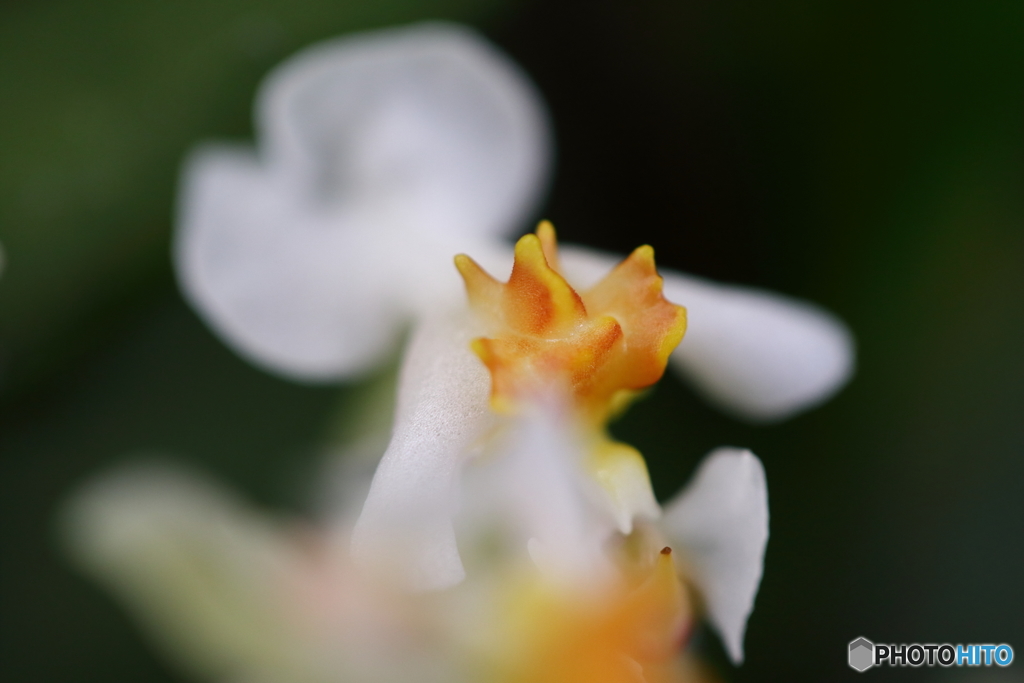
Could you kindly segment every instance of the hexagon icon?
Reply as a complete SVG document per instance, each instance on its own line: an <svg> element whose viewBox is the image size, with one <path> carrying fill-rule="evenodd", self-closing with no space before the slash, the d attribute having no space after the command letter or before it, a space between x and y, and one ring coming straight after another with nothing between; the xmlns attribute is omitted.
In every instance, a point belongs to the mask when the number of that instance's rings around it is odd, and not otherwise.
<svg viewBox="0 0 1024 683"><path fill-rule="evenodd" d="M874 644L863 637L860 637L849 643L849 647L848 660L849 666L859 672L863 672L873 666L874 662Z"/></svg>

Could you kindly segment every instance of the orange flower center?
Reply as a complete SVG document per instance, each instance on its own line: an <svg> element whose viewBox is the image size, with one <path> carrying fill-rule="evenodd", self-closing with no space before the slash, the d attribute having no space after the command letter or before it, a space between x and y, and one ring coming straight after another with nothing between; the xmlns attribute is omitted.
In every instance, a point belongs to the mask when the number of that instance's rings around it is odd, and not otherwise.
<svg viewBox="0 0 1024 683"><path fill-rule="evenodd" d="M662 294L662 279L656 272L652 247L640 246L595 286L579 295L558 271L557 243L552 225L542 221L535 234L524 235L516 245L514 266L508 283L498 282L466 255L457 255L455 263L465 282L472 307L490 324L493 335L475 340L471 347L489 369L492 379L491 402L494 410L505 413L516 412L522 405L550 395L553 390L567 393L578 412L601 425L638 391L656 382L663 374L669 355L682 339L686 326L685 309L666 301Z"/></svg>

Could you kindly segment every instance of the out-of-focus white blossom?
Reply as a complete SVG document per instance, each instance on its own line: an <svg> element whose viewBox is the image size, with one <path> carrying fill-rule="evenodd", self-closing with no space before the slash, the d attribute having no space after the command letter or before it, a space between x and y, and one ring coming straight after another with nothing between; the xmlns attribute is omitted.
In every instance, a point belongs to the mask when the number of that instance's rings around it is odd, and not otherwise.
<svg viewBox="0 0 1024 683"><path fill-rule="evenodd" d="M261 512L192 471L162 463L139 464L102 476L81 489L64 510L66 544L78 566L110 590L140 624L158 649L189 673L203 680L273 683L342 683L347 681L477 683L491 681L573 683L702 680L680 648L696 617L684 592L681 605L672 605L672 592L661 589L655 596L680 622L672 626L671 651L661 655L670 674L649 673L647 679L570 677L557 680L517 673L517 667L545 666L552 649L572 656L580 646L573 635L550 630L566 623L579 628L585 657L614 655L593 649L624 645L598 637L587 643L583 624L608 617L623 630L636 627L642 639L644 621L618 623L614 548L599 534L570 463L549 425L536 424L518 435L522 441L469 475L475 500L466 502L461 546L471 570L463 583L438 591L410 591L390 573L374 571L353 562L337 525L312 525ZM759 580L767 532L766 488L759 461L747 452L724 449L709 455L689 488L669 503L661 527L636 531L648 547L667 542L685 574L706 601L709 616L736 662L742 660L742 635ZM544 540L520 546L522 536L539 530ZM495 531L506 545L495 552ZM391 556L402 562L400 544Z"/></svg>
<svg viewBox="0 0 1024 683"><path fill-rule="evenodd" d="M160 649L188 672L203 680L273 683L328 683L336 681L459 681L452 664L438 648L441 635L436 618L429 618L427 606L395 591L387 583L352 567L346 548L321 529L258 511L193 471L165 463L145 462L104 475L82 488L68 504L63 518L68 548L77 564L109 589L125 605Z"/></svg>

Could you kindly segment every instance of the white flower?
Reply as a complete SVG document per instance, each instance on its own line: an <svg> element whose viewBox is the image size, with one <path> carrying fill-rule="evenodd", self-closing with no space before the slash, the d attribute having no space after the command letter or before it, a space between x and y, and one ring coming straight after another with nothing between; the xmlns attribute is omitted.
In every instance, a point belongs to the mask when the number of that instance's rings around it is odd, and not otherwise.
<svg viewBox="0 0 1024 683"><path fill-rule="evenodd" d="M494 273L508 272L511 251L501 238L521 231L547 183L551 155L550 129L542 101L516 66L467 29L445 24L428 24L371 33L316 45L292 58L266 78L256 106L259 148L208 146L195 153L184 169L175 259L182 288L196 308L233 348L263 367L288 376L314 381L347 379L372 369L395 349L406 327L420 317L462 302L462 286L449 260L455 253L468 253ZM688 307L691 331L673 356L673 363L713 401L755 421L781 418L825 400L847 380L853 367L853 339L842 322L814 305L760 290L719 284L664 270L667 297ZM563 247L563 267L572 283L584 288L603 276L619 258L584 249Z"/></svg>
<svg viewBox="0 0 1024 683"><path fill-rule="evenodd" d="M264 368L304 380L325 381L349 378L368 371L391 353L411 324L391 442L377 472L355 534L356 557L388 556L383 547L401 538L413 586L449 586L464 576L453 527L453 498L462 468L494 421L485 403L489 378L466 344L480 333L466 317L461 283L449 259L456 253L469 253L499 278L510 271L511 251L501 237L518 231L540 195L548 175L550 134L544 107L530 84L514 65L468 30L444 24L428 24L363 35L317 46L298 55L269 76L258 100L259 151L208 147L195 155L185 169L175 257L181 284L193 304L230 345ZM750 420L777 420L823 401L844 384L853 370L853 339L840 320L811 304L761 290L720 284L663 270L665 297L687 307L690 328L670 361L714 402ZM576 289L587 289L609 272L619 258L578 247L562 247L561 272ZM633 486L614 514L620 532L628 532L634 516L657 515L648 487Z"/></svg>
<svg viewBox="0 0 1024 683"><path fill-rule="evenodd" d="M303 380L339 380L370 371L393 352L409 327L391 436L357 520L343 516L302 531L254 512L192 474L152 469L111 475L84 489L69 505L66 528L77 561L127 602L163 645L206 677L267 683L336 681L541 681L568 665L580 681L613 680L683 680L675 648L694 615L675 571L698 589L710 620L737 663L760 578L768 528L767 492L762 464L746 450L718 449L703 462L690 486L662 509L653 496L642 456L609 438L603 426L634 392L658 379L687 324L680 303L688 308L688 332L670 359L714 401L752 419L777 419L826 399L852 371L852 338L841 323L820 309L773 294L712 283L676 273L657 274L648 246L623 260L578 247L555 251L553 229L545 225L512 248L501 239L518 230L545 187L550 159L549 125L538 96L513 65L467 29L432 23L314 46L270 75L257 104L260 149L208 147L194 155L185 169L175 256L181 283L190 300L229 344L263 367ZM589 646L558 645L565 632L580 633Z"/></svg>

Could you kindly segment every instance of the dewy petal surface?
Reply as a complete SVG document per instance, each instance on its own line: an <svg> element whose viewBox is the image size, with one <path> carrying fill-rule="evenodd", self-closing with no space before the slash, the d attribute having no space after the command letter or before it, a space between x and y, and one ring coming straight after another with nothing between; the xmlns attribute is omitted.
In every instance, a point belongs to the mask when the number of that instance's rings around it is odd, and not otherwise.
<svg viewBox="0 0 1024 683"><path fill-rule="evenodd" d="M546 185L550 156L549 127L541 100L516 66L468 29L444 24L427 24L354 36L314 46L291 59L268 76L258 99L257 120L260 136L258 153L208 147L194 155L184 169L175 251L179 279L189 299L226 341L260 366L307 381L346 378L370 368L393 350L403 323L424 306L454 298L460 289L447 264L459 249L494 250L494 238L517 227Z"/></svg>
<svg viewBox="0 0 1024 683"><path fill-rule="evenodd" d="M671 364L689 378L711 401L751 421L780 420L827 400L848 381L854 369L855 349L852 334L840 319L813 304L763 290L716 283L665 269L658 269L664 280L665 298L687 308L688 326L686 336L671 356ZM585 288L598 280L616 261L616 257L589 249L565 245L561 250L562 267L572 284Z"/></svg>
<svg viewBox="0 0 1024 683"><path fill-rule="evenodd" d="M762 575L764 555L769 533L767 488L764 470L758 458L748 451L731 448L718 448L705 458L689 485L666 505L660 526L668 538L681 549L707 606L709 620L721 636L731 658L737 663L743 661L743 637Z"/></svg>
<svg viewBox="0 0 1024 683"><path fill-rule="evenodd" d="M460 469L487 430L493 425L494 416L488 409L489 378L486 369L470 351L469 342L477 332L467 312L431 319L418 326L406 354L399 382L399 397L391 441L376 472L367 499L353 533L352 551L359 564L384 571L401 571L400 580L416 589L442 588L460 582L465 574L456 543L453 522Z"/></svg>

